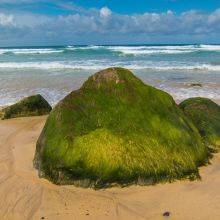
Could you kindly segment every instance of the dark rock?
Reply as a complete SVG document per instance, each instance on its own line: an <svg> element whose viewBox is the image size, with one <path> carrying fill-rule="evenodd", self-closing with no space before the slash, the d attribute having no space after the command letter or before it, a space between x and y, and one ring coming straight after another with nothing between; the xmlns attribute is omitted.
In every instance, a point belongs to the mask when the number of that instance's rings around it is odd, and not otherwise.
<svg viewBox="0 0 220 220"><path fill-rule="evenodd" d="M220 106L211 100L206 98L197 97L195 98L191 98L184 101L179 105L180 107L185 113L193 122L195 126L196 126L204 140L208 143L212 145L214 145L218 147L220 146Z"/></svg>
<svg viewBox="0 0 220 220"><path fill-rule="evenodd" d="M188 85L191 87L202 87L202 84L200 83L192 83Z"/></svg>
<svg viewBox="0 0 220 220"><path fill-rule="evenodd" d="M39 95L35 95L27 97L16 103L3 109L2 110L0 114L0 115L2 119L6 119L20 117L37 116L49 114L52 109L52 108L49 104L42 96L38 94Z"/></svg>
<svg viewBox="0 0 220 220"><path fill-rule="evenodd" d="M164 218L165 217L169 217L171 213L168 211L167 211L163 213Z"/></svg>

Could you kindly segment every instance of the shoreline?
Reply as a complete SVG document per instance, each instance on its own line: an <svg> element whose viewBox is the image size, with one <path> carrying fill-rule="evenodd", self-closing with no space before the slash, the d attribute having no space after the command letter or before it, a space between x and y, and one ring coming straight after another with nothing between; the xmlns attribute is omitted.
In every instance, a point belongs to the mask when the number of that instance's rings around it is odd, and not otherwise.
<svg viewBox="0 0 220 220"><path fill-rule="evenodd" d="M0 196L5 199L0 202L0 219L19 219L83 219L164 219L163 213L169 211L171 215L171 219L219 219L220 215L220 207L219 203L220 199L220 191L219 187L220 181L220 153L214 155L210 165L206 166L200 168L201 181L196 180L192 182L186 180L178 181L150 186L131 186L122 188L116 187L106 189L98 190L78 188L74 186L58 186L51 183L48 180L39 178L37 172L33 167L33 158L37 139L44 125L47 116L39 116L13 119L0 121L0 171Z"/></svg>
<svg viewBox="0 0 220 220"><path fill-rule="evenodd" d="M175 99L173 98L177 105L178 105L183 101L186 99L182 99L184 100ZM15 103L2 106L0 106L0 111L5 108L16 103L15 101ZM220 105L220 98L219 100L211 99L213 101L219 105ZM57 104L59 102L59 100L56 104L52 105L52 108L54 108ZM195 97L191 97L189 98L193 98ZM26 96L22 97L25 98L25 97Z"/></svg>

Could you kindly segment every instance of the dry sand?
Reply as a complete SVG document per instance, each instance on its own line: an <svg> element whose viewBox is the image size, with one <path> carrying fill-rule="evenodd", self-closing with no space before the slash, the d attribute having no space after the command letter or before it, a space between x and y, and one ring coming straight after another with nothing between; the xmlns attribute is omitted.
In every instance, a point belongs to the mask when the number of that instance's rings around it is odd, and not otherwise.
<svg viewBox="0 0 220 220"><path fill-rule="evenodd" d="M194 219L203 220L220 220L220 154L216 154L211 165L201 168L202 181L180 181L170 184L159 184L155 186L133 186L125 188L114 188L96 191L91 189L87 189L77 188L73 186L57 186L52 184L46 180L38 178L37 172L32 165L36 141L45 122L46 117L33 117L29 118L24 118L0 121L0 219L14 220L37 219L65 220L66 219L112 219L177 219L190 220ZM165 210L171 213L170 217L162 217Z"/></svg>

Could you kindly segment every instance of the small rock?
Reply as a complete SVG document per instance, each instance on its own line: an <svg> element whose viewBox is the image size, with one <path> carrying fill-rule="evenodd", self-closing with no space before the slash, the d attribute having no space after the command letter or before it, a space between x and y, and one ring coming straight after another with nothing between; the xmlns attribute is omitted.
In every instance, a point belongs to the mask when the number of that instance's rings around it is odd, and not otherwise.
<svg viewBox="0 0 220 220"><path fill-rule="evenodd" d="M38 95L34 95L24 98L16 103L7 107L2 109L0 113L0 116L2 120L7 119L20 117L37 116L49 114L52 109L52 108L50 105L41 95L37 94Z"/></svg>
<svg viewBox="0 0 220 220"><path fill-rule="evenodd" d="M200 83L192 83L188 86L195 87L202 87L202 84Z"/></svg>
<svg viewBox="0 0 220 220"><path fill-rule="evenodd" d="M171 212L167 211L163 213L164 218L165 217L169 217L170 215L170 213Z"/></svg>
<svg viewBox="0 0 220 220"><path fill-rule="evenodd" d="M45 219L45 217L41 217L41 219Z"/></svg>

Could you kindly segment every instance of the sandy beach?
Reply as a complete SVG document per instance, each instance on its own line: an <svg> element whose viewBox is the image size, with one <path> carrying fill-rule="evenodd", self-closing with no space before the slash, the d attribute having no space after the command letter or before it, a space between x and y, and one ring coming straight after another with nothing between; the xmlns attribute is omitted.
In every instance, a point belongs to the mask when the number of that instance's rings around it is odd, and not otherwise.
<svg viewBox="0 0 220 220"><path fill-rule="evenodd" d="M46 118L45 116L37 117L22 118L0 121L0 183L0 219L14 220L25 219L111 219L195 219L209 219L216 220L220 218L220 154L216 154L212 160L210 166L200 168L201 181L179 181L169 184L160 184L153 186L134 186L123 188L114 188L99 190L77 188L73 186L56 186L46 180L38 178L37 172L33 167L32 163L35 150L35 143L44 125ZM163 217L163 213L167 211L170 212L170 217Z"/></svg>
<svg viewBox="0 0 220 220"><path fill-rule="evenodd" d="M220 220L220 0L194 1L161 0L149 1L126 1L52 0L0 0L0 220Z"/></svg>

